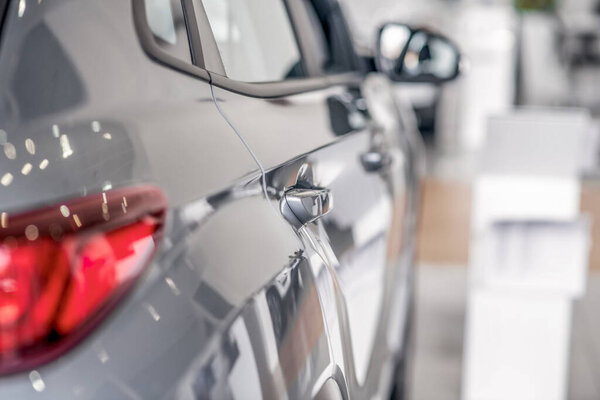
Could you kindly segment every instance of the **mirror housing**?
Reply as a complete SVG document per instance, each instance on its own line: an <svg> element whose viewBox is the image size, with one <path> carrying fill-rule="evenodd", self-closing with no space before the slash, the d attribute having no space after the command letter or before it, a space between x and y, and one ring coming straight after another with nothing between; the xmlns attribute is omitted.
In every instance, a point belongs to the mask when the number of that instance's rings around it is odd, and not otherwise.
<svg viewBox="0 0 600 400"><path fill-rule="evenodd" d="M460 73L461 55L456 45L443 35L422 28L416 29L402 23L387 23L380 28L377 43L375 61L378 71L387 75L394 82L425 82L439 84L455 79Z"/></svg>

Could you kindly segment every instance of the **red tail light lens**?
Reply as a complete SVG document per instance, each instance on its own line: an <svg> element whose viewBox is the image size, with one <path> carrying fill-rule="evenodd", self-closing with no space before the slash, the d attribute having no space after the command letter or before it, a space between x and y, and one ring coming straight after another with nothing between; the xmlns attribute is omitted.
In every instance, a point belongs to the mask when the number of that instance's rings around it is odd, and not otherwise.
<svg viewBox="0 0 600 400"><path fill-rule="evenodd" d="M113 190L19 215L2 215L0 233L0 374L29 368L57 357L81 339L102 319L133 285L153 256L162 232L166 207L165 197L156 188L145 186Z"/></svg>

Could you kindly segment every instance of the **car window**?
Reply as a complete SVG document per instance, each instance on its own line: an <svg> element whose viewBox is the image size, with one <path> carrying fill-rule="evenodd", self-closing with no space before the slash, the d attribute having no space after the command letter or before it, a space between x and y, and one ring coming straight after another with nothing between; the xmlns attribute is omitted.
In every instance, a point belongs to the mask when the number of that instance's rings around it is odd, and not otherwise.
<svg viewBox="0 0 600 400"><path fill-rule="evenodd" d="M247 82L260 82L279 81L292 77L302 76L301 56L287 11L282 0L201 0L215 38L227 76L232 79Z"/></svg>
<svg viewBox="0 0 600 400"><path fill-rule="evenodd" d="M183 10L182 5L180 0L144 0L144 2L148 27L152 33L155 42L160 48L173 56L186 62L191 63L191 54Z"/></svg>

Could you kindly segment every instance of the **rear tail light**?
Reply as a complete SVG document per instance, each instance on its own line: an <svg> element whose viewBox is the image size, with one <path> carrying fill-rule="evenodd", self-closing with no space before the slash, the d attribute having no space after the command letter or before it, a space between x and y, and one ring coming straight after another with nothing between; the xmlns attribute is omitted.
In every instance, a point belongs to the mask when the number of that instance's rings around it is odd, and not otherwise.
<svg viewBox="0 0 600 400"><path fill-rule="evenodd" d="M148 264L156 250L163 228L166 203L163 194L154 187L142 186L131 188L112 190L15 216L2 214L0 221L0 373L8 373L29 368L59 356L84 337L114 306L129 290Z"/></svg>

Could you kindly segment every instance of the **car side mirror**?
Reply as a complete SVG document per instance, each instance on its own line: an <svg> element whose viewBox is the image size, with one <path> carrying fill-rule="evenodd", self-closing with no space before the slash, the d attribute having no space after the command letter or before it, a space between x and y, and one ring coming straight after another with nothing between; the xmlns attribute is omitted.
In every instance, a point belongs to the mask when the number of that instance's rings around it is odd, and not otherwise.
<svg viewBox="0 0 600 400"><path fill-rule="evenodd" d="M381 27L379 31L375 61L378 70L388 76L394 82L426 82L439 84L455 79L460 73L460 53L456 45L444 36L425 29L414 29L405 24L395 23L387 23Z"/></svg>

